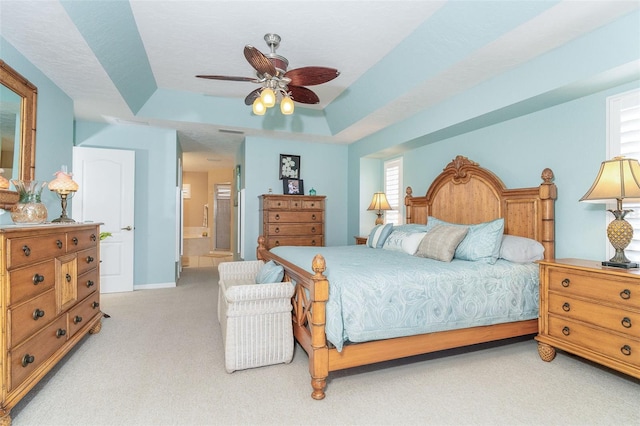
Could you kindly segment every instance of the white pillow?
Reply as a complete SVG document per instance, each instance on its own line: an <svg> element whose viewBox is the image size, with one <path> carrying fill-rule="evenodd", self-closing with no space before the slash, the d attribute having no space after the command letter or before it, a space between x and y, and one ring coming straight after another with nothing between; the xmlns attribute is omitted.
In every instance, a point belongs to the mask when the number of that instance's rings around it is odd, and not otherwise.
<svg viewBox="0 0 640 426"><path fill-rule="evenodd" d="M523 237L508 235L503 235L499 257L515 263L530 263L544 258L544 247L542 244L535 240Z"/></svg>
<svg viewBox="0 0 640 426"><path fill-rule="evenodd" d="M426 234L426 232L407 232L394 229L387 238L382 248L388 250L402 252L412 255L415 253L422 239Z"/></svg>

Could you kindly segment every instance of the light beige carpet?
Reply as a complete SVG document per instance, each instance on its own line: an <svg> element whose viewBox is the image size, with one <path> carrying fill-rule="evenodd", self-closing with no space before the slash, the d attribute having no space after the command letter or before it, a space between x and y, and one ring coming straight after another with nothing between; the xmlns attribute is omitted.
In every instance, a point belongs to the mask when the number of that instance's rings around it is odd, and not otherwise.
<svg viewBox="0 0 640 426"><path fill-rule="evenodd" d="M177 288L104 295L101 306L112 318L104 319L101 334L89 336L13 410L14 426L41 425L616 425L640 425L640 381L561 352L551 364L540 361L534 340L528 339L451 351L332 373L324 401L312 401L306 354L297 346L293 362L227 374L224 369L221 335L216 315L217 277L215 268L190 268L185 270Z"/></svg>

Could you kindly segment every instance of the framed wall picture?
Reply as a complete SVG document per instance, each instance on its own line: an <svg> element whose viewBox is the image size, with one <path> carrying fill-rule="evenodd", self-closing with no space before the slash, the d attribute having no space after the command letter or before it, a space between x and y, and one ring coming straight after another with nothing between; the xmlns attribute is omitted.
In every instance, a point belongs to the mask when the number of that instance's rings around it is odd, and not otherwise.
<svg viewBox="0 0 640 426"><path fill-rule="evenodd" d="M283 178L283 194L288 195L304 195L303 180L299 179L295 179Z"/></svg>
<svg viewBox="0 0 640 426"><path fill-rule="evenodd" d="M301 177L300 172L300 156L283 154L280 154L279 179L298 179Z"/></svg>

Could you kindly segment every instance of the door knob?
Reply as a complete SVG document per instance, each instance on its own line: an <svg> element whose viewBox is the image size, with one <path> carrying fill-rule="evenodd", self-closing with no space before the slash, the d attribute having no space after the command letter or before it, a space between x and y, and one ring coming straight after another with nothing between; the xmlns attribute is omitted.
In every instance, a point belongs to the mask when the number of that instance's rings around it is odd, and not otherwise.
<svg viewBox="0 0 640 426"><path fill-rule="evenodd" d="M130 231L133 229L130 225L124 228L121 228L121 230L125 230Z"/></svg>

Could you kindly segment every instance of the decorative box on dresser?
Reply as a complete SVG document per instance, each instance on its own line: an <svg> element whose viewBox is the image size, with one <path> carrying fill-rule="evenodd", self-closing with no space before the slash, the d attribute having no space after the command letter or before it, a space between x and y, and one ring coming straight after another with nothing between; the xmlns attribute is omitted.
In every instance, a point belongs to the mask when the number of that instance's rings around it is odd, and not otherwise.
<svg viewBox="0 0 640 426"><path fill-rule="evenodd" d="M260 198L260 208L262 215L260 233L265 239L265 248L270 249L277 246L324 246L324 224L325 196L281 195L264 194Z"/></svg>
<svg viewBox="0 0 640 426"><path fill-rule="evenodd" d="M1 277L0 302L2 309L0 324L2 329L1 348L2 363L0 425L11 424L10 410L64 357L87 333L97 333L101 330L99 255L99 224L44 224L30 227L10 226L0 227L0 269Z"/></svg>
<svg viewBox="0 0 640 426"><path fill-rule="evenodd" d="M549 362L555 357L556 349L561 349L640 379L640 271L606 267L601 266L601 262L575 259L540 260L540 304L539 333L537 337L539 354L543 360Z"/></svg>

